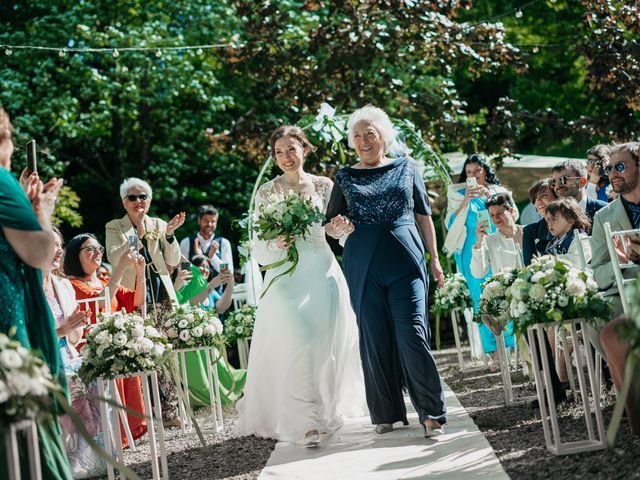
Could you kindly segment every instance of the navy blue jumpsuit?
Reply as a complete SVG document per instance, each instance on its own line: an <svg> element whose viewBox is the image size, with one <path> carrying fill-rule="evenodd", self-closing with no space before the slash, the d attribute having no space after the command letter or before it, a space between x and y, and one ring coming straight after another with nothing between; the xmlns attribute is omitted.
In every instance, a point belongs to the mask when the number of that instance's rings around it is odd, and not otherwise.
<svg viewBox="0 0 640 480"><path fill-rule="evenodd" d="M360 351L364 374L367 402L373 424L401 422L408 424L402 388L407 387L412 402L422 423L427 419L434 419L444 424L446 420L443 389L430 348L430 336L427 312L428 278L423 242L414 221L414 212L423 215L431 214L425 188L414 159L399 158L381 167L368 169L343 168L336 174L327 213L328 220L339 214L347 216L354 224L355 230L347 239L344 249L343 262L351 299L359 327Z"/></svg>

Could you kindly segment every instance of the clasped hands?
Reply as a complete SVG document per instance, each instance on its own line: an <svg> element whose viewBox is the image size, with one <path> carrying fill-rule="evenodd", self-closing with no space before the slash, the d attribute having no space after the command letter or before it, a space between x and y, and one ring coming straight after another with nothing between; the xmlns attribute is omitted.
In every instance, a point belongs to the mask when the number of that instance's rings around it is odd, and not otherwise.
<svg viewBox="0 0 640 480"><path fill-rule="evenodd" d="M330 223L331 231L333 231L329 234L333 237L338 239L345 235L351 234L355 229L355 227L351 221L346 217L342 215L337 215L331 219Z"/></svg>

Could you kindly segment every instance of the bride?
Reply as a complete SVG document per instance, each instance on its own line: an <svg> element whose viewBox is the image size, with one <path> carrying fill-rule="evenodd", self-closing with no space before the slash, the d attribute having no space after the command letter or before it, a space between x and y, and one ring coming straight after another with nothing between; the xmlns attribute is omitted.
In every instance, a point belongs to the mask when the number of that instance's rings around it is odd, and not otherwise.
<svg viewBox="0 0 640 480"><path fill-rule="evenodd" d="M239 415L237 427L241 435L254 435L311 446L319 445L321 433L331 432L341 427L343 418L366 415L363 377L360 364L357 326L344 276L327 243L323 226L318 224L311 227L311 231L305 240L296 240L300 261L291 275L285 275L272 284L259 303L248 364L248 374L243 397L237 404ZM315 149L301 129L295 126L282 126L273 133L270 140L272 153L283 174L259 188L255 211L269 201L270 195L292 190L308 197L325 213L332 186L331 180L303 172L305 154ZM259 241L254 235L252 239L252 255L262 266L285 259L289 246L282 237L271 241ZM289 263L268 271L264 283L266 289L274 277L288 268Z"/></svg>

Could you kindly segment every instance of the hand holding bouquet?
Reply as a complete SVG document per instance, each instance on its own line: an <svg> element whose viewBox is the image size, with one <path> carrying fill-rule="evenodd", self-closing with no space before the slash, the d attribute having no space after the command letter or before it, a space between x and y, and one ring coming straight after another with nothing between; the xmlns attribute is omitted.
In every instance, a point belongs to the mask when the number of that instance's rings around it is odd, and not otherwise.
<svg viewBox="0 0 640 480"><path fill-rule="evenodd" d="M295 242L299 239L306 239L312 225L324 220L324 213L312 203L311 199L290 190L289 192L282 194L271 194L268 198L269 203L259 206L253 228L258 239L266 241L279 240L280 246L285 247L287 251L286 257L282 260L261 267L262 272L273 269L290 262L291 266L285 271L277 275L269 284L262 293L262 297L275 281L285 275L293 273L299 260L299 254Z"/></svg>

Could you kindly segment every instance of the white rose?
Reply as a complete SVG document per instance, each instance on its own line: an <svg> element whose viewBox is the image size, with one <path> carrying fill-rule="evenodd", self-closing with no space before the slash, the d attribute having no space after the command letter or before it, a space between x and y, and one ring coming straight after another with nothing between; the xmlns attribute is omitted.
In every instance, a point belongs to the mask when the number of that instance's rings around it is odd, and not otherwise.
<svg viewBox="0 0 640 480"><path fill-rule="evenodd" d="M566 288L568 293L569 293L573 296L577 297L582 296L586 293L586 284L582 280L575 278L577 279L568 279Z"/></svg>
<svg viewBox="0 0 640 480"><path fill-rule="evenodd" d="M124 318L120 316L118 316L114 318L113 323L114 327L120 330L123 330L125 327L125 323L126 323Z"/></svg>
<svg viewBox="0 0 640 480"><path fill-rule="evenodd" d="M519 301L517 307L520 314L525 314L527 311L527 306L523 301Z"/></svg>
<svg viewBox="0 0 640 480"><path fill-rule="evenodd" d="M189 324L189 323L186 319L182 319L178 324L178 327L182 329L186 328Z"/></svg>
<svg viewBox="0 0 640 480"><path fill-rule="evenodd" d="M0 362L5 368L10 369L16 369L21 367L24 363L20 355L16 351L12 350L3 350L0 354Z"/></svg>
<svg viewBox="0 0 640 480"><path fill-rule="evenodd" d="M27 375L18 371L13 372L7 372L6 381L10 390L17 396L25 396L30 392L31 388L31 378Z"/></svg>
<svg viewBox="0 0 640 480"><path fill-rule="evenodd" d="M164 354L165 348L163 344L155 344L153 348L153 355L156 357L160 357Z"/></svg>
<svg viewBox="0 0 640 480"><path fill-rule="evenodd" d="M536 283L538 283L545 275L545 273L541 271L537 271L539 272L534 273L531 278L531 282Z"/></svg>
<svg viewBox="0 0 640 480"><path fill-rule="evenodd" d="M217 317L213 317L211 321L210 320L210 325L212 325L215 330L216 333L222 333L223 331L223 326L221 322Z"/></svg>
<svg viewBox="0 0 640 480"><path fill-rule="evenodd" d="M190 336L189 331L187 330L182 330L179 336L181 341L186 342L189 340Z"/></svg>
<svg viewBox="0 0 640 480"><path fill-rule="evenodd" d="M561 307L565 307L569 304L569 300L567 296L565 295L560 295L558 298L558 305Z"/></svg>
<svg viewBox="0 0 640 480"><path fill-rule="evenodd" d="M154 342L148 338L143 338L140 340L142 347L142 351L146 353L150 352L152 351L154 346Z"/></svg>
<svg viewBox="0 0 640 480"><path fill-rule="evenodd" d="M146 326L148 327L145 327L145 336L148 337L160 337L161 335L159 331L154 327L150 326Z"/></svg>
<svg viewBox="0 0 640 480"><path fill-rule="evenodd" d="M96 335L94 339L96 343L100 345L103 344L107 344L111 343L112 339L111 336L107 330L102 330Z"/></svg>
<svg viewBox="0 0 640 480"><path fill-rule="evenodd" d="M216 333L215 329L212 324L207 324L203 329L203 334L206 335L212 335Z"/></svg>
<svg viewBox="0 0 640 480"><path fill-rule="evenodd" d="M127 344L128 340L128 338L126 334L122 332L117 332L113 337L113 344L118 347L121 347Z"/></svg>
<svg viewBox="0 0 640 480"><path fill-rule="evenodd" d="M530 288L529 293L530 298L536 301L543 301L545 298L547 293L545 288L541 285L536 283Z"/></svg>
<svg viewBox="0 0 640 480"><path fill-rule="evenodd" d="M193 336L194 337L199 338L202 336L203 332L203 328L201 326L197 326L192 329L191 333Z"/></svg>
<svg viewBox="0 0 640 480"><path fill-rule="evenodd" d="M235 330L237 334L242 334L244 330L242 326L237 326Z"/></svg>
<svg viewBox="0 0 640 480"><path fill-rule="evenodd" d="M136 338L143 337L145 333L145 329L141 326L140 325L136 325L131 331L132 336Z"/></svg>

